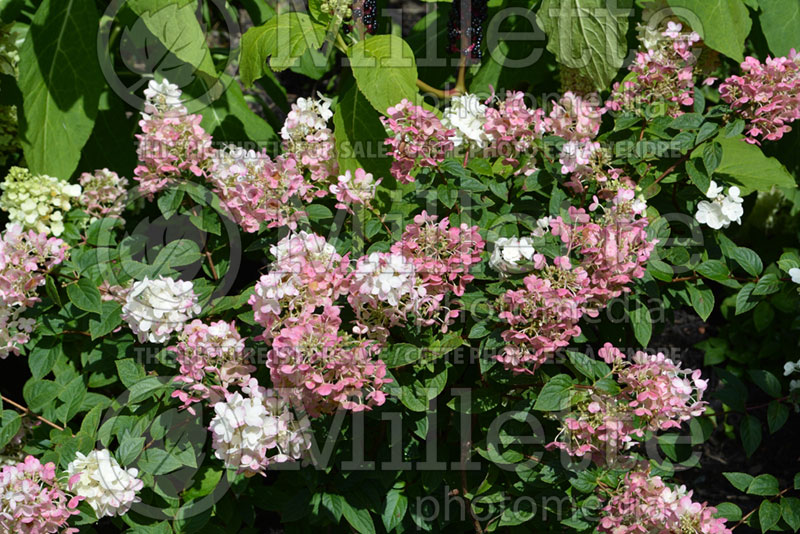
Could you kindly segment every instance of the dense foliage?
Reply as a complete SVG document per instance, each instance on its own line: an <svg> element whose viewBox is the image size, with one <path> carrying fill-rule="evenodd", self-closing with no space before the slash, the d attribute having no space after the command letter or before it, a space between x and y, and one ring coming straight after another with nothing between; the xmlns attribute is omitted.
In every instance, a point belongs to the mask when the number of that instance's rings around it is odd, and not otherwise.
<svg viewBox="0 0 800 534"><path fill-rule="evenodd" d="M798 454L747 464L798 436L800 267L797 131L800 103L800 7L796 0L470 0L395 6L372 0L310 0L304 12L262 0L0 0L0 208L6 226L0 235L0 357L9 377L0 381L0 533L125 532L144 534L295 532L562 532L720 534L737 530L797 532L800 528ZM673 328L687 317L696 318L701 339L686 343ZM703 451L727 455L721 478L708 471Z"/></svg>

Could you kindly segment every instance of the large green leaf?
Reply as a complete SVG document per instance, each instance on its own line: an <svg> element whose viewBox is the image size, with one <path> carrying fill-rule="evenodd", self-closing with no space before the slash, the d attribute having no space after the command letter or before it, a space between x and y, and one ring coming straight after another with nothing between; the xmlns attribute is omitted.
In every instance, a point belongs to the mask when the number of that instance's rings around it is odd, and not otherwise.
<svg viewBox="0 0 800 534"><path fill-rule="evenodd" d="M301 57L309 50L316 50L320 48L325 36L325 27L313 22L306 13L291 12L274 17L262 26L251 28L242 36L240 67L241 80L247 86L251 86L253 82L264 75L266 62L269 58L269 65L273 70L278 71L299 65Z"/></svg>
<svg viewBox="0 0 800 534"><path fill-rule="evenodd" d="M786 56L792 48L800 50L800 3L796 0L759 0L761 10L760 19L762 30L767 40L771 52L777 56Z"/></svg>
<svg viewBox="0 0 800 534"><path fill-rule="evenodd" d="M95 38L98 26L98 15L93 0L44 0L35 13L26 39L20 51L20 70L19 85L23 95L24 114L20 118L20 133L26 160L31 171L36 174L47 174L67 180L75 170L81 155L81 150L91 134L97 113L99 96L104 83L98 62Z"/></svg>
<svg viewBox="0 0 800 534"><path fill-rule="evenodd" d="M774 186L792 188L797 187L794 178L777 159L765 156L759 147L745 142L739 138L725 138L721 137L717 139L723 150L721 161L714 174L726 176L741 186L742 192L746 194L754 190L761 191L768 191Z"/></svg>
<svg viewBox="0 0 800 534"><path fill-rule="evenodd" d="M212 78L216 78L216 71L206 39L205 33L198 21L196 14L196 3L185 0L128 0L126 5L140 16L140 20L154 36L158 38L165 47L179 59L191 65L200 72Z"/></svg>
<svg viewBox="0 0 800 534"><path fill-rule="evenodd" d="M741 0L667 0L676 15L688 22L691 27L702 37L706 45L719 52L740 62L743 60L744 42L750 31L752 24L747 7Z"/></svg>
<svg viewBox="0 0 800 534"><path fill-rule="evenodd" d="M354 84L342 97L333 118L335 139L338 150L338 159L341 170L354 170L360 167L374 174L375 178L388 176L389 170L389 161L387 157L381 156L385 131L378 114L369 104L365 97Z"/></svg>
<svg viewBox="0 0 800 534"><path fill-rule="evenodd" d="M621 9L613 9L610 2L603 0L544 0L537 14L537 22L548 36L547 49L554 54L561 64L578 70L593 80L597 89L605 89L618 72L627 53L626 35L628 27L629 10L623 8L631 2L622 1L617 3Z"/></svg>
<svg viewBox="0 0 800 534"><path fill-rule="evenodd" d="M417 70L413 53L410 47L402 38L392 35L376 35L359 42L350 49L349 56L351 67L359 89L376 110L383 114L390 107L405 99L416 102L418 94L416 85L417 77Z"/></svg>

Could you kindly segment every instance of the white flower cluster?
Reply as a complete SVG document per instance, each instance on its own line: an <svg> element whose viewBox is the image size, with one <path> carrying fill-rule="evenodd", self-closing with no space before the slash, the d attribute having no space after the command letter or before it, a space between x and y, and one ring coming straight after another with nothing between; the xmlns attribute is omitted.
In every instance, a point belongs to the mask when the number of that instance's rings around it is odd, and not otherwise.
<svg viewBox="0 0 800 534"><path fill-rule="evenodd" d="M355 285L359 287L360 293L371 295L393 306L397 306L404 295L411 294L415 291L416 276L413 265L406 260L401 254L377 253L372 253L367 257L359 260L354 277Z"/></svg>
<svg viewBox="0 0 800 534"><path fill-rule="evenodd" d="M443 110L442 123L446 129L455 129L455 135L451 138L456 148L466 143L477 148L485 148L489 142L490 138L483 128L486 122L486 113L487 107L473 94L466 94L453 97L450 102L450 106Z"/></svg>
<svg viewBox="0 0 800 534"><path fill-rule="evenodd" d="M524 237L498 238L495 242L493 251L489 261L490 266L499 272L516 272L520 271L519 262L523 260L531 261L536 251L533 246L533 240L529 237Z"/></svg>
<svg viewBox="0 0 800 534"><path fill-rule="evenodd" d="M81 195L81 185L71 184L48 175L32 175L28 169L12 166L4 182L0 186L3 192L0 198L0 208L8 212L9 224L18 223L26 229L32 229L55 236L60 236L64 230L63 217Z"/></svg>
<svg viewBox="0 0 800 534"><path fill-rule="evenodd" d="M270 463L281 463L302 459L311 446L310 421L305 417L297 421L290 409L290 403L277 395L274 391L260 386L254 377L242 389L246 396L237 392L230 395L227 400L214 405L215 415L211 421L212 443L216 457L224 462L226 466L234 468L239 472L249 476L264 472Z"/></svg>
<svg viewBox="0 0 800 534"><path fill-rule="evenodd" d="M784 376L789 376L796 372L800 372L800 359L796 362L786 362L784 366ZM790 392L800 390L800 380L790 380Z"/></svg>
<svg viewBox="0 0 800 534"><path fill-rule="evenodd" d="M795 267L788 269L788 274L790 275L792 282L796 284L800 284L800 268Z"/></svg>
<svg viewBox="0 0 800 534"><path fill-rule="evenodd" d="M126 514L132 504L140 501L136 493L142 489L143 481L137 478L138 470L134 468L124 470L106 448L102 450L94 450L87 455L77 452L76 457L68 466L67 470L72 484L72 491L77 495L82 497L94 510L98 518L106 516L116 516Z"/></svg>
<svg viewBox="0 0 800 534"><path fill-rule="evenodd" d="M698 222L707 225L713 229L727 228L731 222L736 222L741 225L741 218L744 212L742 206L743 200L740 196L740 191L738 187L733 186L728 189L727 195L723 195L723 187L711 181L708 192L705 194L710 201L703 200L698 203L697 210L695 217Z"/></svg>
<svg viewBox="0 0 800 534"><path fill-rule="evenodd" d="M146 99L143 117L149 120L149 114L161 113L161 114L170 112L178 114L183 114L187 112L186 108L181 101L182 92L177 85L170 83L166 78L159 82L150 79L147 89L144 92Z"/></svg>
<svg viewBox="0 0 800 534"><path fill-rule="evenodd" d="M230 187L237 182L242 182L249 181L262 172L266 163L272 161L264 154L251 149L249 150L230 144L224 146L214 154L215 168L215 176L224 184Z"/></svg>
<svg viewBox="0 0 800 534"><path fill-rule="evenodd" d="M173 332L181 329L185 323L201 311L191 281L182 281L161 276L152 280L146 277L142 280L134 282L126 297L122 310L122 317L137 336L140 342L165 343Z"/></svg>
<svg viewBox="0 0 800 534"><path fill-rule="evenodd" d="M327 128L327 122L333 115L331 108L332 100L318 93L318 99L308 98L298 98L292 107L280 132L282 139L289 141L294 141L299 142L305 140L307 136Z"/></svg>

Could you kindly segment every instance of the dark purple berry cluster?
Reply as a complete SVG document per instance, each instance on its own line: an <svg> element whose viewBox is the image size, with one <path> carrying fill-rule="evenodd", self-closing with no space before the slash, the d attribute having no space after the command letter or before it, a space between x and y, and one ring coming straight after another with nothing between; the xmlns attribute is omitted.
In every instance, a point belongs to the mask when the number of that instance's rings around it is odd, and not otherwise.
<svg viewBox="0 0 800 534"><path fill-rule="evenodd" d="M454 0L451 8L448 31L450 52L463 54L467 57L477 61L481 58L481 48L483 37L483 25L487 17L487 0Z"/></svg>

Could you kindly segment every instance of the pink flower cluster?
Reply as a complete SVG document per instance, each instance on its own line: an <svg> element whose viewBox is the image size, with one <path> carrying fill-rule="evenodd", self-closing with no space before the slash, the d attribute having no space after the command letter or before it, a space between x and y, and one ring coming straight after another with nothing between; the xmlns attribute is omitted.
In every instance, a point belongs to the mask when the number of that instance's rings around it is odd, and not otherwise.
<svg viewBox="0 0 800 534"><path fill-rule="evenodd" d="M657 431L680 427L681 423L703 414L706 404L702 399L708 381L702 379L700 370L685 370L660 353L654 355L639 351L634 354L629 362L620 351L607 342L599 354L611 366L617 381L622 387L619 393L613 394L604 391L592 389L588 390L572 412L565 418L559 439L547 447L561 449L573 456L591 454L594 461L600 465L614 462L622 451L632 446L634 437L642 437L644 430Z"/></svg>
<svg viewBox="0 0 800 534"><path fill-rule="evenodd" d="M283 239L270 249L276 260L268 273L260 278L248 302L253 308L256 321L265 328L262 338L268 340L281 328L309 321L319 307L326 308L331 307L336 299L347 291L349 257L342 257L322 236L301 231Z"/></svg>
<svg viewBox="0 0 800 534"><path fill-rule="evenodd" d="M135 136L139 141L137 153L140 164L134 170L134 179L139 182L139 192L146 195L151 201L154 195L179 179L183 171L189 171L196 176L207 176L213 164L214 149L211 144L211 137L200 125L203 116L196 114L188 114L183 110L169 110L151 115L143 114L139 123L142 133Z"/></svg>
<svg viewBox="0 0 800 534"><path fill-rule="evenodd" d="M530 110L525 103L523 93L508 91L505 99L498 102L497 108L487 108L484 130L492 142L486 152L493 156L503 156L503 163L516 169L515 174L531 175L536 169L534 158L537 149L535 144L536 140L541 138L546 129L543 109Z"/></svg>
<svg viewBox="0 0 800 534"><path fill-rule="evenodd" d="M246 232L254 233L258 231L262 223L271 228L283 226L296 227L298 217L303 215L301 200L313 198L312 187L306 181L294 156L290 154L272 159L264 152L248 151L229 145L215 154L215 170L210 179L213 189L233 218Z"/></svg>
<svg viewBox="0 0 800 534"><path fill-rule="evenodd" d="M265 328L260 338L271 342L272 348L267 357L273 384L286 396L300 398L311 416L332 412L339 407L356 411L384 403L385 396L381 389L387 382L385 364L375 357L380 348L370 340L359 340L341 331L340 307L334 304L335 300L349 290L348 272L349 258L338 254L333 246L320 236L302 231L288 236L270 249L276 260L267 274L261 277L248 303L253 307L255 320Z"/></svg>
<svg viewBox="0 0 800 534"><path fill-rule="evenodd" d="M20 534L51 534L61 532L65 534L77 533L78 529L68 527L67 522L72 515L78 514L77 506L80 497L70 497L57 481L54 462L43 464L33 456L27 456L24 461L15 465L4 466L0 472L0 532Z"/></svg>
<svg viewBox="0 0 800 534"><path fill-rule="evenodd" d="M720 94L723 100L731 105L732 109L747 121L746 139L749 143L760 144L761 140L778 140L791 130L789 124L800 118L800 56L793 48L788 57L769 58L763 63L750 56L740 65L744 74L728 77L720 87Z"/></svg>
<svg viewBox="0 0 800 534"><path fill-rule="evenodd" d="M326 180L330 177L336 175L338 170L333 132L327 126L327 121L332 117L333 113L330 108L331 100L319 94L319 99L307 98L299 98L292 105L280 133L282 137L285 151L294 155L300 166L309 170L311 180L315 182Z"/></svg>
<svg viewBox="0 0 800 534"><path fill-rule="evenodd" d="M6 358L10 353L19 354L19 346L27 342L35 323L33 319L19 317L22 313L40 300L36 293L36 289L45 283L45 275L54 267L64 261L68 246L59 238L49 238L45 233L37 233L32 230L25 233L19 225L10 225L0 238L0 358Z"/></svg>
<svg viewBox="0 0 800 534"><path fill-rule="evenodd" d="M100 169L92 173L83 173L79 181L82 188L82 194L80 198L80 203L89 215L94 219L109 217L120 217L125 208L128 180L114 172L107 169Z"/></svg>
<svg viewBox="0 0 800 534"><path fill-rule="evenodd" d="M611 300L631 290L628 286L633 280L644 276L646 263L656 243L648 241L646 233L647 219L641 215L645 207L634 199L634 191L622 188L618 191L610 203L601 209L600 215L594 217L583 209L569 207L569 221L559 216L550 221L551 234L559 238L566 250L562 256L555 258L553 265L546 265L541 258L535 265L541 272L531 274L524 279L524 289L510 290L499 300L500 317L512 326L501 335L509 344L497 359L516 372L532 372L546 360L556 349L566 346L572 338L580 334L578 323L584 315L594 316ZM570 254L575 256L580 265L573 267ZM592 206L595 210L602 207L597 200Z"/></svg>
<svg viewBox="0 0 800 534"><path fill-rule="evenodd" d="M385 139L385 144L391 146L389 154L393 158L391 173L400 183L409 183L415 180L411 173L421 167L437 167L445 158L446 154L453 151L454 145L451 139L455 135L455 130L448 130L434 113L403 99L400 103L387 109L387 117L381 117L382 124L394 135Z"/></svg>
<svg viewBox="0 0 800 534"><path fill-rule="evenodd" d="M619 487L611 496L603 511L604 515L600 521L599 531L611 534L642 534L653 532L664 534L683 534L689 532L707 534L730 534L731 530L726 527L724 519L714 517L717 512L716 508L692 500L692 492L681 486L673 489L666 485L660 477L650 475L647 471L635 470L626 474Z"/></svg>
<svg viewBox="0 0 800 534"><path fill-rule="evenodd" d="M169 348L176 354L176 360L180 367L180 375L173 379L185 388L173 391L172 397L177 398L193 413L192 404L206 400L211 405L227 397L230 386L245 384L256 369L249 363L245 349L244 341L237 331L235 322L216 321L207 326L199 318L184 326L177 345Z"/></svg>
<svg viewBox="0 0 800 534"><path fill-rule="evenodd" d="M459 309L449 306L445 299L450 292L458 296L463 295L466 285L474 278L468 271L481 260L480 255L486 245L476 226L470 227L464 224L458 227L451 226L448 218L437 222L438 217L429 215L424 211L414 218L414 223L408 226L401 239L392 246L390 253L374 253L359 259L351 276L348 301L356 314L356 332L367 334L381 342L388 336L388 329L407 322L409 315L413 316L417 324L427 326L440 323L443 332L460 313Z"/></svg>
<svg viewBox="0 0 800 534"><path fill-rule="evenodd" d="M267 363L273 383L279 388L288 388L297 392L301 397L306 410L312 418L324 413L333 413L339 407L354 411L361 411L373 405L381 405L386 401L382 386L392 381L386 377L386 365L375 357L380 348L371 341L356 339L340 330L339 307L332 306L301 323L283 328L273 340Z"/></svg>
<svg viewBox="0 0 800 534"><path fill-rule="evenodd" d="M375 197L377 186L382 182L381 178L374 180L372 174L367 172L361 168L357 168L354 174L348 169L344 175L339 175L337 183L330 185L330 192L335 195L338 202L335 208L346 210L353 214L353 206L360 205L365 207L371 210L371 201Z"/></svg>
<svg viewBox="0 0 800 534"><path fill-rule="evenodd" d="M451 290L457 296L463 295L466 285L475 278L469 274L470 268L481 261L481 255L486 244L479 234L477 225L470 227L463 223L458 227L452 226L448 217L437 222L438 216L423 211L414 217L414 223L407 226L400 240L390 248L393 253L402 255L413 265L420 285L426 288L426 294L442 295Z"/></svg>
<svg viewBox="0 0 800 534"><path fill-rule="evenodd" d="M605 109L599 106L593 99L599 99L598 95L580 96L568 91L558 101L552 103L552 108L545 122L545 127L548 132L569 141L586 141L595 138L599 131Z"/></svg>
<svg viewBox="0 0 800 534"><path fill-rule="evenodd" d="M662 38L653 43L645 50L637 53L634 63L628 67L634 77L615 84L610 98L606 103L607 108L616 111L626 111L641 114L645 107L660 106L664 115L677 116L683 113L682 106L691 106L694 101L693 91L696 60L691 48L701 39L696 32L683 32L682 24L670 22L668 28L661 33Z"/></svg>

